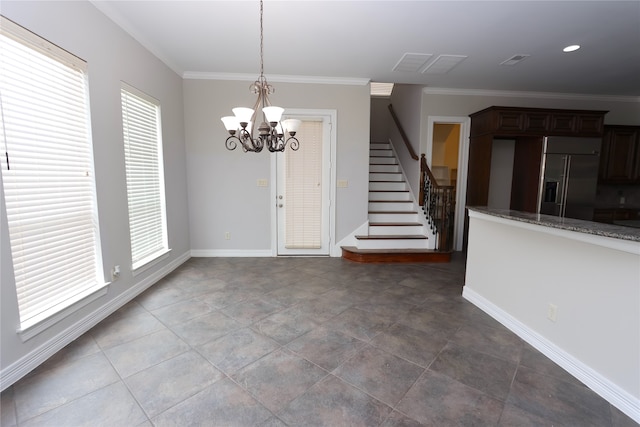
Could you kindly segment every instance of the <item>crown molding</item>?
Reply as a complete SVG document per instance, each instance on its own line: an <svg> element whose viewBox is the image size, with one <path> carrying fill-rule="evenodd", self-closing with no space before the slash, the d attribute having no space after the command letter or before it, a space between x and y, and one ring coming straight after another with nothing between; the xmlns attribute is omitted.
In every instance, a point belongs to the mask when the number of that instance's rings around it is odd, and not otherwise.
<svg viewBox="0 0 640 427"><path fill-rule="evenodd" d="M442 95L475 96L489 97L487 96L508 97L535 98L546 99L580 100L585 101L599 101L640 103L640 96L607 95L587 94L556 93L550 92L514 91L485 90L477 89L463 89L445 88L423 87L423 94Z"/></svg>
<svg viewBox="0 0 640 427"><path fill-rule="evenodd" d="M370 80L361 78L324 77L322 76L305 76L283 75L269 75L268 82L285 83L323 84L342 85L348 85L363 86L369 84ZM182 74L183 79L204 80L220 80L243 81L254 81L258 78L256 74L227 73L207 72L199 72L187 71Z"/></svg>

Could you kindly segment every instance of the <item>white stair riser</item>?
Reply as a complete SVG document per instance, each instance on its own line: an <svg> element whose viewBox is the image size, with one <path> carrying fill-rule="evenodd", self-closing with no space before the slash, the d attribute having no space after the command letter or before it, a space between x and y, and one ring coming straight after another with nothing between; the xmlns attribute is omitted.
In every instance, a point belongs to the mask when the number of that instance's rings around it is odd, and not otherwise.
<svg viewBox="0 0 640 427"><path fill-rule="evenodd" d="M395 173L369 172L369 181L400 181L405 182L403 174L399 173Z"/></svg>
<svg viewBox="0 0 640 427"><path fill-rule="evenodd" d="M369 191L369 212L375 212L368 215L369 223L368 232L369 236L388 236L394 238L380 239L356 239L358 249L392 249L396 250L411 249L433 249L434 239L399 238L398 236L427 236L432 234L421 223L420 213L411 196L404 176L389 144L384 143L372 143L370 149ZM377 223L389 223L392 225L370 225Z"/></svg>
<svg viewBox="0 0 640 427"><path fill-rule="evenodd" d="M390 149L382 149L380 150L370 149L369 154L370 156L387 157L395 158L393 151Z"/></svg>
<svg viewBox="0 0 640 427"><path fill-rule="evenodd" d="M369 169L370 173L388 172L389 173L400 172L400 167L396 164L390 164L386 165L375 164L371 165L370 165Z"/></svg>
<svg viewBox="0 0 640 427"><path fill-rule="evenodd" d="M357 240L357 247L360 249L430 249L429 239L369 239L367 240Z"/></svg>
<svg viewBox="0 0 640 427"><path fill-rule="evenodd" d="M415 210L413 203L401 202L397 203L391 202L382 202L370 201L368 204L368 211L411 211Z"/></svg>
<svg viewBox="0 0 640 427"><path fill-rule="evenodd" d="M369 213L368 218L370 222L418 222L418 214L414 212L408 212L406 213Z"/></svg>
<svg viewBox="0 0 640 427"><path fill-rule="evenodd" d="M402 191L407 190L407 186L405 182L369 182L369 191Z"/></svg>
<svg viewBox="0 0 640 427"><path fill-rule="evenodd" d="M372 235L419 235L424 234L424 227L420 225L407 226L409 225L401 226L394 225L392 226L383 226L369 225L369 234Z"/></svg>
<svg viewBox="0 0 640 427"><path fill-rule="evenodd" d="M408 191L402 192L391 192L384 191L380 192L369 192L369 201L378 201L382 200L393 201L399 201L410 200L410 194Z"/></svg>
<svg viewBox="0 0 640 427"><path fill-rule="evenodd" d="M395 157L380 157L370 156L370 164L390 164L397 165L397 161Z"/></svg>

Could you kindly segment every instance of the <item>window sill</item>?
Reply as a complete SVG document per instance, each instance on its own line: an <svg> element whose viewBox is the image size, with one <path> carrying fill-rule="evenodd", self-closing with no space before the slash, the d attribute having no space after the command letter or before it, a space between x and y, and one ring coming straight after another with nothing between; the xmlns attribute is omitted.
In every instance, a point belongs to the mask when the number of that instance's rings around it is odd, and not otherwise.
<svg viewBox="0 0 640 427"><path fill-rule="evenodd" d="M95 287L80 294L73 299L66 307L56 311L56 307L53 308L35 318L21 324L17 332L23 342L26 342L77 311L90 303L107 294L110 281L98 287Z"/></svg>
<svg viewBox="0 0 640 427"><path fill-rule="evenodd" d="M171 253L171 249L167 249L156 253L136 264L132 266L132 275L135 277L140 274L149 269L160 262L168 258L170 253Z"/></svg>

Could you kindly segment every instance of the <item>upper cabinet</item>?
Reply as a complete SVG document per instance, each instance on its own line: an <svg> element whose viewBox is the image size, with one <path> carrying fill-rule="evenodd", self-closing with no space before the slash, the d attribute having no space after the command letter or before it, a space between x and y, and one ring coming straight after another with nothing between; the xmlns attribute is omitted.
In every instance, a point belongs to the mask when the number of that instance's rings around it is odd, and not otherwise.
<svg viewBox="0 0 640 427"><path fill-rule="evenodd" d="M493 139L502 139L515 141L511 208L531 212L536 211L540 169L542 159L543 137L550 136L602 137L606 111L505 107L495 106L470 114L471 121L466 204L470 206L484 206L488 205L491 170Z"/></svg>
<svg viewBox="0 0 640 427"><path fill-rule="evenodd" d="M604 130L599 177L600 183L607 184L635 184L640 182L640 126L605 126Z"/></svg>
<svg viewBox="0 0 640 427"><path fill-rule="evenodd" d="M601 136L603 132L604 118L606 111L546 109L509 107L491 107L471 115L472 120L471 137L489 134L505 136Z"/></svg>

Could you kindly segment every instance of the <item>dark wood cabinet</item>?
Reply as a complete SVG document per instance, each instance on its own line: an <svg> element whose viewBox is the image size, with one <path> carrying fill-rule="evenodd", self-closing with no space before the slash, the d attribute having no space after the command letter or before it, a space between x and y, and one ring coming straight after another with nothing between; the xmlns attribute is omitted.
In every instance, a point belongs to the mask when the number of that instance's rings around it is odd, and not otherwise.
<svg viewBox="0 0 640 427"><path fill-rule="evenodd" d="M543 153L543 137L519 137L515 139L513 168L511 190L511 200L510 209L515 210L534 213L537 211L539 184L540 180L541 164Z"/></svg>
<svg viewBox="0 0 640 427"><path fill-rule="evenodd" d="M471 119L468 178L467 183L467 206L486 206L488 202L490 179L492 148L493 140L502 138L515 141L514 164L511 198L511 209L533 212L536 210L543 137L551 136L601 137L603 133L605 111L550 109L507 107L493 106L470 115Z"/></svg>
<svg viewBox="0 0 640 427"><path fill-rule="evenodd" d="M548 109L508 107L491 107L471 115L472 121L471 138L485 134L491 134L503 136L601 136L603 131L605 111Z"/></svg>
<svg viewBox="0 0 640 427"><path fill-rule="evenodd" d="M635 184L640 183L640 126L605 126L601 156L599 179L601 183L608 184Z"/></svg>
<svg viewBox="0 0 640 427"><path fill-rule="evenodd" d="M598 222L611 224L615 221L619 221L634 220L640 217L640 212L636 209L616 208L618 209L595 209L593 221Z"/></svg>

